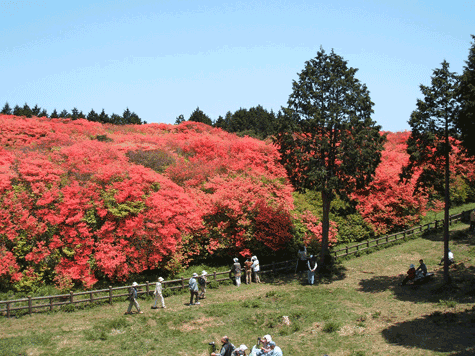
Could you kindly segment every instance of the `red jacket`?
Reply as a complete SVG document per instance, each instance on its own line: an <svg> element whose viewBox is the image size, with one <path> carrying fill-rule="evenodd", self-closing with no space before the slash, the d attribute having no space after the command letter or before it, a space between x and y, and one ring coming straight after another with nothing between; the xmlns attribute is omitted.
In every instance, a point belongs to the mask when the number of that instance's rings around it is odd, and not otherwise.
<svg viewBox="0 0 475 356"><path fill-rule="evenodd" d="M407 272L409 280L410 279L414 279L415 277L415 268L410 268Z"/></svg>

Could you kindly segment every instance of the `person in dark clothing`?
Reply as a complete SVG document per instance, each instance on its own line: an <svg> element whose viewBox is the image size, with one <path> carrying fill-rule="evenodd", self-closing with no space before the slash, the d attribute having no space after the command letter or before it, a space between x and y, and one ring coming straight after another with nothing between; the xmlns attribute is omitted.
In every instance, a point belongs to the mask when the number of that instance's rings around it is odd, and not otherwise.
<svg viewBox="0 0 475 356"><path fill-rule="evenodd" d="M416 275L418 275L420 270L421 276L421 277L425 277L427 274L427 268L422 259L419 260L420 265L416 270Z"/></svg>
<svg viewBox="0 0 475 356"><path fill-rule="evenodd" d="M209 355L213 356L231 356L231 355L235 348L233 344L230 342L228 337L227 336L223 336L221 340L222 344L222 347L219 354L214 352Z"/></svg>

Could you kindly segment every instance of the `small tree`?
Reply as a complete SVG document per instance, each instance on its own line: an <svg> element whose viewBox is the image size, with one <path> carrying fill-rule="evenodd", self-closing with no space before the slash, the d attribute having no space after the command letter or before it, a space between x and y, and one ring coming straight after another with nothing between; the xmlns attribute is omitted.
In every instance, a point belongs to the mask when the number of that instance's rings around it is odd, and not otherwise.
<svg viewBox="0 0 475 356"><path fill-rule="evenodd" d="M322 264L327 251L330 225L329 216L331 203L337 193L344 197L355 189L363 187L371 181L376 168L380 161L385 138L380 133L380 129L371 118L373 104L370 99L369 93L365 85L360 83L355 77L357 69L349 67L344 59L332 51L329 55L321 48L316 57L307 62L297 81L293 81L293 91L288 100L288 108L285 108L286 117L275 141L281 154L281 160L294 187L300 191L313 190L321 193L323 206L322 227L322 246L320 260Z"/></svg>
<svg viewBox="0 0 475 356"><path fill-rule="evenodd" d="M1 114L10 115L12 114L12 110L9 104L7 103L9 102L6 102L1 112Z"/></svg>
<svg viewBox="0 0 475 356"><path fill-rule="evenodd" d="M410 156L409 163L403 170L402 178L409 178L418 169L423 169L418 179L418 186L423 189L432 188L440 178L441 171L444 175L444 200L445 204L444 225L444 280L449 283L448 264L449 232L449 209L450 205L449 188L450 167L449 154L452 148L450 138L457 135L457 129L455 123L459 107L456 97L458 78L455 74L449 71L449 64L444 59L440 69L435 69L431 78L431 86L419 85L424 96L423 100L417 99L417 109L413 111L408 122L411 127L411 134L408 140L407 152Z"/></svg>

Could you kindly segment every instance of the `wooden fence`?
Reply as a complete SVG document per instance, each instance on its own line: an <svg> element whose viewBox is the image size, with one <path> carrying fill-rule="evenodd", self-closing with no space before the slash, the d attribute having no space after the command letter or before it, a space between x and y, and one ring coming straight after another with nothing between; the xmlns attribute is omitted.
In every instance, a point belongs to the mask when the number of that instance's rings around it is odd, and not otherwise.
<svg viewBox="0 0 475 356"><path fill-rule="evenodd" d="M80 292L75 292L71 291L67 294L56 295L52 296L32 297L29 296L25 298L13 300L0 301L0 315L11 317L15 311L27 310L27 313L31 315L34 310L53 311L54 307L60 307L64 305L72 305L80 303L91 303L101 301L106 301L111 305L114 299L128 297L128 286L114 287L110 286L106 289ZM428 224L422 225L400 232L335 250L331 250L331 254L336 258L347 256L375 247L380 246L403 239L416 233L438 228L443 226L444 220L436 220ZM295 259L286 261L277 262L267 265L261 265L261 274L274 273L295 268ZM183 277L180 279L171 280L162 282L163 288L173 290L185 290L188 286L188 279ZM208 275L208 283L214 281L218 283L229 279L229 271L222 272L214 272ZM154 290L155 282L147 282L143 284L139 284L139 294L152 295ZM467 217L470 211L466 211L449 217L449 225L462 219ZM227 275L223 279L221 275Z"/></svg>
<svg viewBox="0 0 475 356"><path fill-rule="evenodd" d="M127 297L130 285L126 286L114 287L110 286L106 289L78 292L71 291L67 294L54 295L54 296L28 297L20 299L0 301L0 314L10 318L17 311L26 310L28 314L32 314L34 310L47 311L53 311L55 307L66 305L72 305L82 303L89 303L105 301L112 305L114 299ZM261 274L275 273L295 267L295 260L290 261L276 262L269 265L261 265ZM183 278L162 282L163 289L176 290L184 290L188 288L188 278ZM138 295L152 295L154 291L156 282L147 282L138 285ZM215 272L208 274L208 283L213 281L218 282L229 280L229 270L222 272ZM226 274L226 277L221 277Z"/></svg>

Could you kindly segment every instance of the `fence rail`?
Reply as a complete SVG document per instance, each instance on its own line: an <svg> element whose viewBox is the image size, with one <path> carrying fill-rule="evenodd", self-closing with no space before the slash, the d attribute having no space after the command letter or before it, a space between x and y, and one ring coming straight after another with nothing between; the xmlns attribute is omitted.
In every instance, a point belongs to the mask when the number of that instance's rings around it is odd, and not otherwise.
<svg viewBox="0 0 475 356"><path fill-rule="evenodd" d="M67 294L63 294L51 296L30 297L13 300L0 301L0 315L12 316L12 312L23 310L27 310L28 314L32 314L34 309L40 309L53 311L54 307L84 303L90 303L107 300L109 304L112 304L114 299L127 297L129 293L113 293L119 291L126 290L131 286L126 286L114 287L110 286L106 289L80 292L75 292L71 291ZM438 228L443 226L444 220L436 220L428 224L417 226L407 230L364 242L331 251L330 253L336 258L347 256L378 246L382 246L403 239L416 233ZM295 259L286 261L277 262L267 265L261 265L261 274L274 273L281 271L292 269L295 267ZM187 286L187 279L183 278L162 282L163 288L171 290L184 290ZM146 283L140 284L138 294L153 295L155 282L146 281ZM213 277L207 281L221 282L229 279L229 277L219 278L219 276L228 275L230 271L216 272L207 275ZM453 215L449 217L449 225L461 220L468 215L470 211L466 211L461 213ZM86 296L81 298L76 297Z"/></svg>

